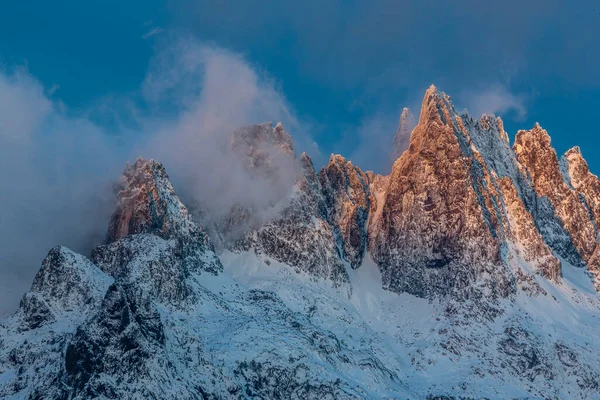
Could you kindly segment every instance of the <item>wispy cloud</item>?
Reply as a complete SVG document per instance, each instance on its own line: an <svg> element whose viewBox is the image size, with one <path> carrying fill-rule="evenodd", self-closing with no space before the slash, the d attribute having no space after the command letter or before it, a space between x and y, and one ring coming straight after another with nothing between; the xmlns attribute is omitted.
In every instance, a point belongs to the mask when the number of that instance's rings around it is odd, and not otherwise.
<svg viewBox="0 0 600 400"><path fill-rule="evenodd" d="M61 86L57 84L53 84L48 91L48 96L53 96L55 93L60 87Z"/></svg>
<svg viewBox="0 0 600 400"><path fill-rule="evenodd" d="M265 209L281 200L289 191L297 173L296 167L285 160L278 160L282 178L276 182L247 174L240 161L227 151L232 132L242 126L267 121L282 122L285 129L298 139L303 136L298 122L285 98L275 87L271 79L252 68L244 58L237 54L223 49L204 45L194 41L181 41L170 45L159 53L153 62L144 85L144 94L154 108L180 110L173 119L148 120L149 125L155 127L155 133L142 152L163 161L176 178L180 179L185 195L203 204L214 214L222 214L229 211L234 204L240 203L249 205L256 210Z"/></svg>
<svg viewBox="0 0 600 400"><path fill-rule="evenodd" d="M512 92L504 85L492 85L482 88L469 90L462 93L459 97L460 104L465 105L472 116L477 117L483 114L489 114L500 115L508 113L514 113L516 119L522 119L526 117L527 113L526 102L527 96L521 93L517 94Z"/></svg>
<svg viewBox="0 0 600 400"><path fill-rule="evenodd" d="M390 159L394 136L398 126L398 120L400 113L387 114L381 113L376 114L365 118L357 128L348 133L348 136L355 138L351 142L355 145L347 154L348 159L361 168L367 170L372 170L377 173L388 174L391 166Z"/></svg>
<svg viewBox="0 0 600 400"><path fill-rule="evenodd" d="M144 39L148 39L161 33L165 30L164 29L160 27L154 27L149 31L145 33L142 37Z"/></svg>

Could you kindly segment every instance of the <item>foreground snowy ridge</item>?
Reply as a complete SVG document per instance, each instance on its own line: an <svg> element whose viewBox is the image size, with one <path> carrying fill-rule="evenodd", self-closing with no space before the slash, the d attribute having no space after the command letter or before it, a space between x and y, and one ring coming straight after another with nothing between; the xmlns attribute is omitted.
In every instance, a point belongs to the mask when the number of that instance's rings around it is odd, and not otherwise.
<svg viewBox="0 0 600 400"><path fill-rule="evenodd" d="M50 251L16 313L0 321L0 398L19 399L240 399L251 398L276 399L600 399L600 181L589 170L579 148L572 149L559 160L547 134L538 124L531 131L520 131L512 148L500 118L485 116L478 120L456 112L449 97L432 86L426 93L418 122L411 135L408 147L396 161L389 177L365 172L341 156L334 156L318 174L305 153L296 160L291 140L280 125L262 124L238 130L231 145L249 170L277 180L277 164L272 152L298 163L298 179L277 217L253 226L252 210L241 204L223 221L201 216L202 229L178 197L163 166L156 161L139 159L125 169L115 211L108 226L106 243L93 250L90 259L59 246Z"/></svg>

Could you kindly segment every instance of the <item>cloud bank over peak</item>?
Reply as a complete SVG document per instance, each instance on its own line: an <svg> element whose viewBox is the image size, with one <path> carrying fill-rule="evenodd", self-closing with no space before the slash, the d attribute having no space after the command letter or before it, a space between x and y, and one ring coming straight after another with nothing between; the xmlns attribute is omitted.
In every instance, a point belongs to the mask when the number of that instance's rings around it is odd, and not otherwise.
<svg viewBox="0 0 600 400"><path fill-rule="evenodd" d="M151 106L161 109L177 109L176 115L159 121L149 120L151 124L157 128L142 152L165 163L174 176L185 197L200 202L213 215L222 216L237 204L244 204L255 210L268 210L287 196L299 172L297 162L289 158L279 157L274 150L271 155L279 170L279 179L273 180L250 173L245 168L241 159L230 152L229 147L232 133L242 126L270 121L283 123L284 128L291 133L297 144L308 141L284 96L278 91L270 78L251 66L239 55L220 48L212 47L193 41L181 41L158 55L151 66L143 91Z"/></svg>
<svg viewBox="0 0 600 400"><path fill-rule="evenodd" d="M78 112L65 109L61 102L53 99L38 80L22 67L14 72L0 71L0 157L3 161L0 178L5 188L0 196L0 274L3 278L0 289L0 315L15 308L22 293L26 291L46 252L55 245L61 244L86 254L104 238L114 199L113 185L118 179L126 161L139 157L154 158L164 163L178 191L191 201L201 203L213 213L224 213L235 203L249 204L257 210L267 210L287 195L296 177L297 167L293 161L276 159L281 172L276 182L248 175L241 162L226 152L233 130L242 126L268 121L281 122L296 141L297 150L301 150L304 143L312 142L272 80L237 54L192 40L173 39L163 42L151 63L145 81L133 98L118 98L114 104L137 104L126 110L136 125L126 129L118 125L113 130L97 122L97 114L105 115L113 110L89 110Z"/></svg>

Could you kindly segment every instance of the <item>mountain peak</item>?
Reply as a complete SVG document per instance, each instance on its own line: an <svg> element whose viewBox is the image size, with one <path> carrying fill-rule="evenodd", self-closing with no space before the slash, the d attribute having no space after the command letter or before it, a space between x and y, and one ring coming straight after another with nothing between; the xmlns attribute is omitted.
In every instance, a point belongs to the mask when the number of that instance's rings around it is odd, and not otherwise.
<svg viewBox="0 0 600 400"><path fill-rule="evenodd" d="M154 160L148 160L139 157L133 164L127 164L121 179L121 188L117 196L117 206L111 218L107 234L107 242L113 242L132 234L147 233L152 233L165 238L172 236L178 230L188 231L193 228L194 224L186 208L178 198L166 172L162 164Z"/></svg>
<svg viewBox="0 0 600 400"><path fill-rule="evenodd" d="M434 96L436 96L441 97L441 93L438 89L434 84L431 84L428 88L425 93L425 97Z"/></svg>
<svg viewBox="0 0 600 400"><path fill-rule="evenodd" d="M249 157L254 157L258 154L264 153L264 147L274 147L282 152L290 155L294 155L294 149L292 139L290 135L286 133L281 122L278 122L274 128L272 122L264 122L264 123L246 126L235 131L232 137L231 144L231 148L235 151L240 151L245 153Z"/></svg>
<svg viewBox="0 0 600 400"><path fill-rule="evenodd" d="M368 183L369 179L363 171L342 156L332 154L329 163L320 170L319 177L328 211L327 218L333 226L337 244L343 258L354 268L358 268L362 261L366 250L367 240L366 224L370 207L370 196Z"/></svg>
<svg viewBox="0 0 600 400"><path fill-rule="evenodd" d="M449 96L439 90L433 85L431 85L426 92L422 103L421 112L419 120L419 124L429 121L439 120L443 124L449 123L452 118L456 113L456 112Z"/></svg>
<svg viewBox="0 0 600 400"><path fill-rule="evenodd" d="M518 156L524 152L532 152L535 148L535 154L539 150L547 151L554 154L554 158L556 158L556 154L554 150L551 146L551 138L547 131L542 128L540 124L536 122L531 130L519 130L517 133L514 146L514 150L517 155Z"/></svg>
<svg viewBox="0 0 600 400"><path fill-rule="evenodd" d="M86 258L74 252L63 246L57 246L49 251L34 279L30 292L23 297L20 306L20 314L22 318L22 329L26 330L36 328L68 315L76 315L80 317L85 317L84 311L95 306L101 299L108 286L112 283L112 279Z"/></svg>
<svg viewBox="0 0 600 400"><path fill-rule="evenodd" d="M573 155L576 155L581 156L581 150L579 146L575 146L565 152L564 156L568 158L569 157Z"/></svg>
<svg viewBox="0 0 600 400"><path fill-rule="evenodd" d="M346 158L340 154L333 154L333 152L330 156L328 164L345 164L346 162Z"/></svg>
<svg viewBox="0 0 600 400"><path fill-rule="evenodd" d="M560 162L563 174L568 182L574 189L578 189L588 181L597 180L597 177L591 173L587 162L583 157L581 150L577 145L567 151L561 158Z"/></svg>
<svg viewBox="0 0 600 400"><path fill-rule="evenodd" d="M587 264L590 271L594 268L590 265L596 246L597 228L590 218L590 211L588 207L589 199L585 199L573 189L579 187L581 181L588 179L587 164L584 172L581 168L584 163L579 155L574 152L570 153L569 159L564 158L560 164L555 150L551 145L551 137L537 122L531 130L522 130L518 132L513 148L519 162L529 176L537 196L549 202L553 213L559 222L561 229L547 236L548 240L554 241L561 237L561 244L554 245L556 251L564 258L575 264ZM595 198L600 196L599 192L594 194L589 193L590 197ZM589 189L594 192L599 189Z"/></svg>
<svg viewBox="0 0 600 400"><path fill-rule="evenodd" d="M400 122L401 122L407 118L408 116L412 115L410 110L408 107L404 107L401 113L400 118Z"/></svg>

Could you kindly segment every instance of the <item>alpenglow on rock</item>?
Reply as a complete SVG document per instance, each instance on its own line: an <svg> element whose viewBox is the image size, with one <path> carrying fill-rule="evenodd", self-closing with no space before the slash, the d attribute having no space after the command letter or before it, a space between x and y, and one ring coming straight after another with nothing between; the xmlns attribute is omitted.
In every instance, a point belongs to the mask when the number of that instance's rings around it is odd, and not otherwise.
<svg viewBox="0 0 600 400"><path fill-rule="evenodd" d="M547 235L549 244L558 254L574 263L586 264L591 272L597 274L599 261L597 256L598 242L598 229L588 203L596 201L600 194L597 188L589 187L587 199L585 195L576 191L571 185L575 184L580 187L574 163L562 169L567 173L562 174L556 152L551 146L550 135L537 123L531 131L519 131L515 140L514 149L523 168L533 183L537 196L541 199L540 203L551 208L559 223L562 230L557 233L551 231ZM570 174L574 172L575 180Z"/></svg>
<svg viewBox="0 0 600 400"><path fill-rule="evenodd" d="M600 179L595 175L590 172L587 162L583 158L579 147L575 147L566 152L561 159L561 163L563 168L565 179L570 186L579 196L579 198L592 218L594 225L594 236L598 239L600 224ZM594 276L596 289L600 290L600 241L596 239L595 249L588 260L588 267Z"/></svg>
<svg viewBox="0 0 600 400"><path fill-rule="evenodd" d="M519 132L512 146L500 118L486 115L476 119L455 110L449 97L432 86L428 90L407 150L398 157L388 177L362 170L340 155L334 155L318 173L306 153L296 157L291 138L280 124L265 123L241 128L232 135L230 150L251 181L282 189L268 205L238 203L228 215L190 215L171 183L164 166L155 160L138 159L124 171L105 243L96 247L89 258L59 246L50 250L17 312L0 320L0 398L17 399L416 399L506 399L557 398L600 399L600 280L598 234L600 214L600 181L589 170L579 148L570 149L559 162L547 133L539 127Z"/></svg>
<svg viewBox="0 0 600 400"><path fill-rule="evenodd" d="M447 97L432 86L426 91L419 122L411 135L410 147L394 165L387 190L379 224L373 228L377 231L373 257L382 270L384 286L393 291L410 293L419 296L445 295L453 292L461 296L477 288L476 281L484 274L494 278L486 283L490 291L505 297L514 290L509 273L503 265L500 250L502 235L496 193L490 190L484 181L487 173L486 165L474 155L468 146L469 133Z"/></svg>
<svg viewBox="0 0 600 400"><path fill-rule="evenodd" d="M391 173L377 224L368 223L372 256L381 268L385 286L393 290L427 297L450 293L459 297L473 296L473 290L506 297L515 291L515 285L526 285L530 278L527 272L513 262L513 253L527 261L535 272L555 282L561 282L561 263L553 252L572 262L576 259L573 249L578 249L591 272L596 270L593 254L597 245L593 222L578 196L571 195L560 172L554 151L549 146L549 137L537 126L530 132L520 131L513 151L510 147L501 119L484 116L479 120L456 112L448 96L431 87L426 93L419 123L413 131L409 149L396 162ZM570 221L575 220L581 231L571 233ZM570 205L575 216L567 218L565 214Z"/></svg>

